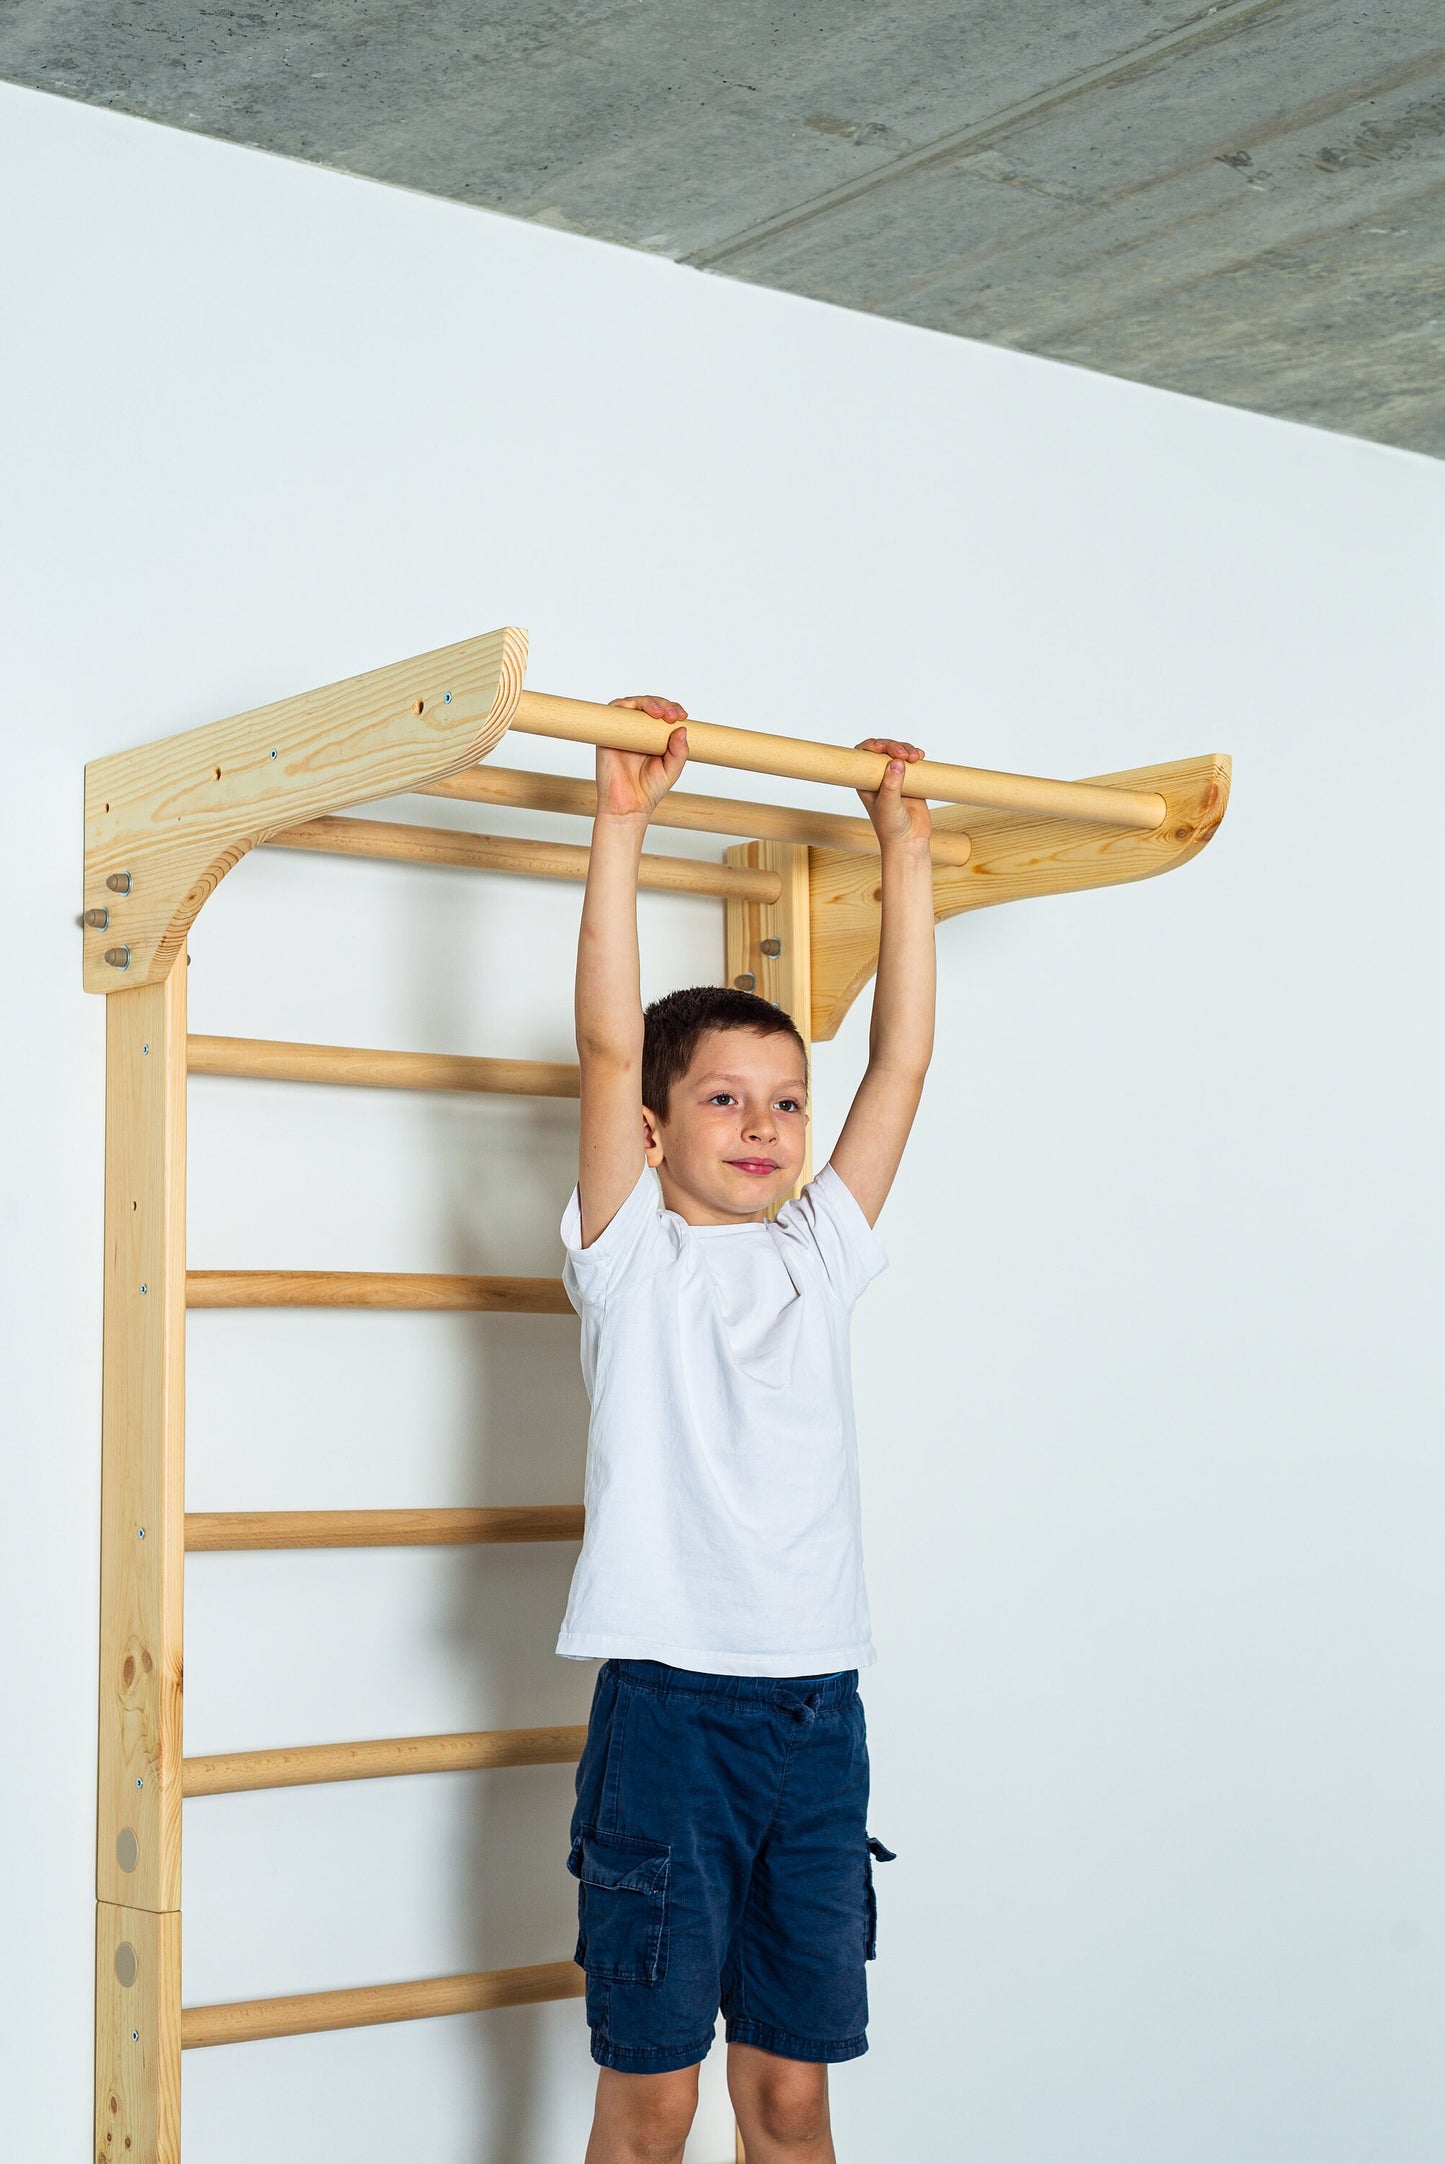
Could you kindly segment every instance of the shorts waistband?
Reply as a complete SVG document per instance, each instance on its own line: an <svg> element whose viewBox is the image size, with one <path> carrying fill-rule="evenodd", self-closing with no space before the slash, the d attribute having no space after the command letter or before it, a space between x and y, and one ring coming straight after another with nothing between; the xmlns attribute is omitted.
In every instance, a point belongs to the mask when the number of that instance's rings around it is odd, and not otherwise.
<svg viewBox="0 0 1445 2164"><path fill-rule="evenodd" d="M722 1699L775 1705L786 1711L812 1713L841 1704L857 1692L858 1670L781 1677L733 1675L689 1670L650 1660L613 1658L604 1663L603 1673L659 1690L672 1690Z"/></svg>

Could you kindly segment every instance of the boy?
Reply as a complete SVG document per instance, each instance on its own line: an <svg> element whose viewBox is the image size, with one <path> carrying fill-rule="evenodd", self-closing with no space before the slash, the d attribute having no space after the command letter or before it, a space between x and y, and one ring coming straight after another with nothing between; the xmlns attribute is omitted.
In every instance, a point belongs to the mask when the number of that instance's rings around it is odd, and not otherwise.
<svg viewBox="0 0 1445 2164"><path fill-rule="evenodd" d="M868 739L890 761L879 789L860 793L880 840L882 924L867 1068L828 1165L769 1223L766 1209L793 1188L805 1157L807 1078L804 1046L790 1016L756 995L714 986L675 992L641 1012L636 918L637 866L649 817L686 763L686 728L676 726L663 757L597 750L598 801L578 949L575 1021L581 1073L580 1177L562 1224L568 1293L582 1318L582 1360L591 1402L584 1538L557 1652L602 1660L578 1779L569 1868L579 1880L579 1949L599 2082L587 2164L677 2164L696 2108L698 2070L720 2006L726 2021L729 2090L750 2164L833 2164L826 2066L866 2050L865 1962L874 1952L873 1862L890 1854L867 1834L868 1762L856 1671L873 1660L862 1571L848 1341L850 1308L887 1260L873 1230L914 1118L933 1044L933 897L927 804L900 791L915 745ZM672 724L687 719L676 703L648 696L615 701Z"/></svg>

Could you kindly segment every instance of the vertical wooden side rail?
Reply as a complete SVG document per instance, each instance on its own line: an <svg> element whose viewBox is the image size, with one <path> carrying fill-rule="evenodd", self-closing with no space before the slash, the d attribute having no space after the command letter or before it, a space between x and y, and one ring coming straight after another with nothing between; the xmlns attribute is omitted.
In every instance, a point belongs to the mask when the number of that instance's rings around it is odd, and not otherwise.
<svg viewBox="0 0 1445 2164"><path fill-rule="evenodd" d="M781 894L774 904L728 899L725 904L725 983L750 990L784 1008L794 1019L811 1059L811 1000L810 853L808 844L759 839L728 848L725 861L732 865L775 871L781 878ZM799 1187L813 1175L811 1125L808 1149L799 1178Z"/></svg>
<svg viewBox="0 0 1445 2164"><path fill-rule="evenodd" d="M96 1982L95 2141L96 2164L178 2164L180 2104L182 1725L182 1595L184 1556L184 1458L186 958L183 950L163 982L109 993L107 1002Z"/></svg>

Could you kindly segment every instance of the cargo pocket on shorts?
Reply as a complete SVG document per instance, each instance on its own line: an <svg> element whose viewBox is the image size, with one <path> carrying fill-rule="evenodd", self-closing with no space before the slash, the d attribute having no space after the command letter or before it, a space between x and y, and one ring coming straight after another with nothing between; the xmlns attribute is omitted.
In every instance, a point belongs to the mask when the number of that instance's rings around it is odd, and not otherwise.
<svg viewBox="0 0 1445 2164"><path fill-rule="evenodd" d="M896 1854L870 1834L867 1839L866 1874L866 1931L865 1960L876 1959L877 1945L877 1902L874 1878L874 1863L896 1860Z"/></svg>
<svg viewBox="0 0 1445 2164"><path fill-rule="evenodd" d="M670 1896L670 1847L651 1838L614 1834L603 1835L585 1827L573 1843L567 1867L579 1881L579 1935L575 1959L591 1977L606 1982L657 1984L666 1977Z"/></svg>

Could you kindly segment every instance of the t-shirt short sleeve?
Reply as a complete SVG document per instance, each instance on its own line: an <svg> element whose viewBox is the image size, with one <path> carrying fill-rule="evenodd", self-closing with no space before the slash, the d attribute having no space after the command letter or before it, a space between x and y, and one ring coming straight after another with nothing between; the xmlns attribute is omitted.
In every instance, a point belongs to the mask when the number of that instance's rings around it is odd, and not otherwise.
<svg viewBox="0 0 1445 2164"><path fill-rule="evenodd" d="M788 1239L805 1241L818 1256L828 1281L844 1305L850 1310L867 1286L888 1266L888 1256L857 1200L830 1162L806 1184L799 1196L780 1209L775 1225Z"/></svg>
<svg viewBox="0 0 1445 2164"><path fill-rule="evenodd" d="M664 1239L657 1179L651 1168L644 1163L634 1188L604 1230L589 1246L582 1246L580 1191L575 1185L561 1221L560 1234L566 1253L562 1282L574 1307L580 1313L585 1305L600 1305L624 1275L649 1266L656 1244Z"/></svg>

